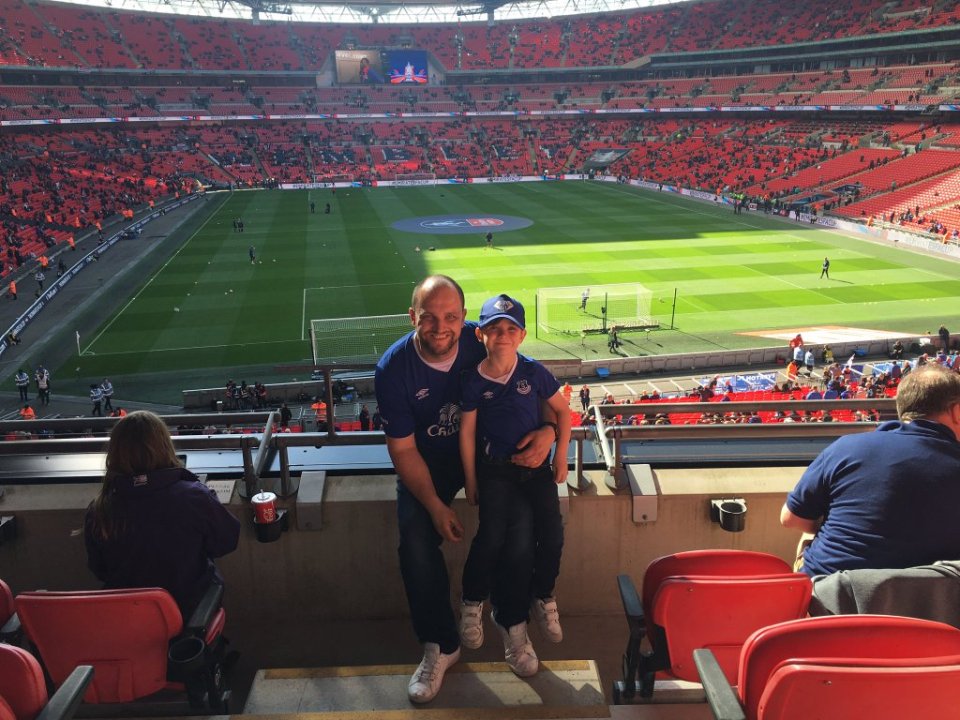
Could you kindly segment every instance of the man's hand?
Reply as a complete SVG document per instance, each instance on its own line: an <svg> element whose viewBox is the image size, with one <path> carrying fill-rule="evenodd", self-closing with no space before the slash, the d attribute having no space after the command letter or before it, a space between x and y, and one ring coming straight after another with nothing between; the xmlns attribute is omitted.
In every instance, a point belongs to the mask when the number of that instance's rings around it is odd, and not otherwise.
<svg viewBox="0 0 960 720"><path fill-rule="evenodd" d="M555 457L553 464L553 468L554 480L557 485L561 485L566 482L568 474L568 469L566 457Z"/></svg>
<svg viewBox="0 0 960 720"><path fill-rule="evenodd" d="M430 512L430 515L436 530L444 539L450 542L459 542L463 539L464 533L463 527L458 517L452 509L439 501Z"/></svg>
<svg viewBox="0 0 960 720"><path fill-rule="evenodd" d="M526 434L517 445L517 452L511 456L511 461L516 465L531 468L537 468L543 464L549 453L555 439L555 433L553 428L547 425Z"/></svg>

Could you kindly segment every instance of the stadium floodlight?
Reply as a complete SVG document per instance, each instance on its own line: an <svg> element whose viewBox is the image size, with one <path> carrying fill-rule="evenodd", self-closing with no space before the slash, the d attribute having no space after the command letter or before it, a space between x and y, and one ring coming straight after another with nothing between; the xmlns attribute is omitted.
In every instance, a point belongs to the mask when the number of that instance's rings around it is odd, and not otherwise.
<svg viewBox="0 0 960 720"><path fill-rule="evenodd" d="M579 335L583 333L605 333L614 325L621 331L653 329L659 327L659 322L654 319L652 311L653 291L639 283L622 283L618 284L538 288L536 296L537 337L553 335Z"/></svg>
<svg viewBox="0 0 960 720"><path fill-rule="evenodd" d="M347 365L366 364L376 362L385 350L402 336L411 331L411 320L408 314L368 316L322 319L314 319L310 321L310 331L314 362L315 366L328 365Z"/></svg>

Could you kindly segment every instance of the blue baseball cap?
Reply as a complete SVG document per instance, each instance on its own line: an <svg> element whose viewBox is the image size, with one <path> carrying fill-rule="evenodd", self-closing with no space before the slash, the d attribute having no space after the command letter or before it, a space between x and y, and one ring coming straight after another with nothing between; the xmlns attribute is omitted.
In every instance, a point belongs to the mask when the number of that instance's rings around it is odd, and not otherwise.
<svg viewBox="0 0 960 720"><path fill-rule="evenodd" d="M505 294L501 294L486 301L482 307L479 318L479 326L483 328L502 318L509 319L521 329L525 329L525 312L521 303Z"/></svg>

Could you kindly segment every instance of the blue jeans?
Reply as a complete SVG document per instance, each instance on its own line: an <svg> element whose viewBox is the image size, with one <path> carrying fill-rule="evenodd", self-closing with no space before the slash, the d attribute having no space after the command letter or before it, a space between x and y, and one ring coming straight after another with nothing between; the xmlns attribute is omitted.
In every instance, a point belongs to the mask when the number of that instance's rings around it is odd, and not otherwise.
<svg viewBox="0 0 960 720"><path fill-rule="evenodd" d="M440 549L443 539L434 527L429 513L398 480L398 512L400 568L415 632L421 644L429 642L437 643L444 654L455 652L460 643L456 620L450 602L449 578L444 557ZM491 600L496 610L498 621L507 626L527 621L530 598L529 580L533 566L534 546L533 519L528 507L520 507L510 513L507 534L511 542L511 551L503 557L496 571ZM458 456L453 463L427 463L439 498L448 506L463 485L462 468Z"/></svg>
<svg viewBox="0 0 960 720"><path fill-rule="evenodd" d="M532 597L543 598L552 596L559 570L563 544L563 530L556 485L549 464L533 470L510 465L491 466L481 462L478 467L480 522L463 573L463 596L465 600L478 601L485 599L491 588L504 582L523 589L523 616L509 615L498 609L496 616L497 622L506 628L528 619L527 608ZM517 538L511 528L514 519L520 513L529 516L533 523L534 554L532 567L524 568L507 561L515 554ZM512 573L508 578L504 572Z"/></svg>

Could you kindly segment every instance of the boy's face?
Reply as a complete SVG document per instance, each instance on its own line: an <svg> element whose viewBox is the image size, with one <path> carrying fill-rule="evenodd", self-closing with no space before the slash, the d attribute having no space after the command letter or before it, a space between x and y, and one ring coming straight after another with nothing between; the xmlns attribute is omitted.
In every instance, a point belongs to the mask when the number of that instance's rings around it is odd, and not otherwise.
<svg viewBox="0 0 960 720"><path fill-rule="evenodd" d="M509 319L501 318L483 328L477 328L477 335L484 345L489 355L515 353L526 336L526 332Z"/></svg>

